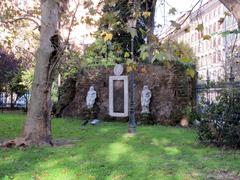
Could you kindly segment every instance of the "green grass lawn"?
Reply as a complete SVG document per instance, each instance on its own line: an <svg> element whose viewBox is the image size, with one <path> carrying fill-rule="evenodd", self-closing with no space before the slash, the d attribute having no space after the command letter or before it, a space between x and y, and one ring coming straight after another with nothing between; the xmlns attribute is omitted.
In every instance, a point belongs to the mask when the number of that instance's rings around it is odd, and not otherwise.
<svg viewBox="0 0 240 180"><path fill-rule="evenodd" d="M127 123L103 123L97 126L88 125L84 130L80 128L81 121L76 119L53 119L53 135L54 139L76 140L76 144L69 146L34 148L29 148L24 150L12 149L4 150L0 148L0 179L16 179L20 180L31 179L55 179L59 180L82 179L114 179L155 180L153 179L162 180L167 179L174 180L205 179L208 174L212 172L223 171L228 171L240 173L240 151L221 151L221 149L206 147L199 145L196 139L196 135L195 130L170 127L154 126L141 126L137 128L137 135L133 137L127 135ZM0 114L0 140L14 138L20 134L23 122L25 118L24 114L6 114Z"/></svg>

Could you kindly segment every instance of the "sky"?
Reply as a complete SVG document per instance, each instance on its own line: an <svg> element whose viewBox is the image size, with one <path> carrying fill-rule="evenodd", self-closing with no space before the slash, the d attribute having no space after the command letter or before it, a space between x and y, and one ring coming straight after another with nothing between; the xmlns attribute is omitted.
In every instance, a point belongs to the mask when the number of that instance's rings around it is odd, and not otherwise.
<svg viewBox="0 0 240 180"><path fill-rule="evenodd" d="M175 20L189 10L191 10L191 8L200 0L158 0L157 3L156 14L155 18L156 22L156 25L159 24L163 25L168 27L170 23L168 22L171 20ZM173 8L172 7L176 8L177 11L175 16L171 15L168 14L169 9ZM162 32L161 29L157 28L156 29L155 33L159 34ZM202 4L206 2L208 0L203 0L202 3ZM200 6L200 3L199 4Z"/></svg>

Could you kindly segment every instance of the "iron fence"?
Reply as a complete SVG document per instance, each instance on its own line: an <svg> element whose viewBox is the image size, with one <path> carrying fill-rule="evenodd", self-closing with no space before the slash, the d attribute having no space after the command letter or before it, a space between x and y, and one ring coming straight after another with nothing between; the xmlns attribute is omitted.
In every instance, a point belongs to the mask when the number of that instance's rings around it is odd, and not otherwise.
<svg viewBox="0 0 240 180"><path fill-rule="evenodd" d="M222 82L217 83L211 82L207 80L205 83L198 83L196 86L196 102L199 103L202 99L203 98L207 100L210 103L214 101L216 101L217 96L224 90L233 89L235 89L240 90L240 81L236 81Z"/></svg>

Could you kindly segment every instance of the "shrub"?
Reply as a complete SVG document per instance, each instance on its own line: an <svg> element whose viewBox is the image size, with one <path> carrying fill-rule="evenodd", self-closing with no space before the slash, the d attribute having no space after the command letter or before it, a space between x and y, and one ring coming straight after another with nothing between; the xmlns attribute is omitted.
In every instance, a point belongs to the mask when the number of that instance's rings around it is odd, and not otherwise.
<svg viewBox="0 0 240 180"><path fill-rule="evenodd" d="M150 125L154 125L156 123L153 118L153 115L149 113L143 113L139 116L138 121L139 119L138 124L140 125L141 124Z"/></svg>
<svg viewBox="0 0 240 180"><path fill-rule="evenodd" d="M195 106L189 105L185 105L187 106L175 108L171 116L171 117L173 124L173 125L177 125L181 123L181 121L183 118L187 118L189 125L192 126L195 122L199 120L199 114L197 112L197 107Z"/></svg>
<svg viewBox="0 0 240 180"><path fill-rule="evenodd" d="M201 106L201 110L199 114L200 116L200 122L197 128L198 133L198 137L201 142L205 144L213 144L217 146L222 146L236 148L240 148L240 92L232 90L228 90L221 93L216 102L210 103L212 104L206 105L206 104Z"/></svg>

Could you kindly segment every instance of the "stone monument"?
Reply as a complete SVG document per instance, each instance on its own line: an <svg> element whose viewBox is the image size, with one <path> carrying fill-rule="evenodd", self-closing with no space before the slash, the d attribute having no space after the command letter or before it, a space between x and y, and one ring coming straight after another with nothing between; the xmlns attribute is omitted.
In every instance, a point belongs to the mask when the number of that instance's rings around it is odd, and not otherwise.
<svg viewBox="0 0 240 180"><path fill-rule="evenodd" d="M95 89L94 91L94 86L90 86L89 90L87 94L86 101L87 108L90 109L94 107L92 106L94 106L97 95Z"/></svg>
<svg viewBox="0 0 240 180"><path fill-rule="evenodd" d="M127 117L128 115L128 76L124 76L120 75L123 73L123 67L121 64L117 64L114 69L114 76L110 76L109 79L109 115L113 117Z"/></svg>
<svg viewBox="0 0 240 180"><path fill-rule="evenodd" d="M141 103L142 109L141 113L150 113L149 108L150 101L152 94L151 96L151 92L148 87L148 86L145 85L143 88L141 95Z"/></svg>

